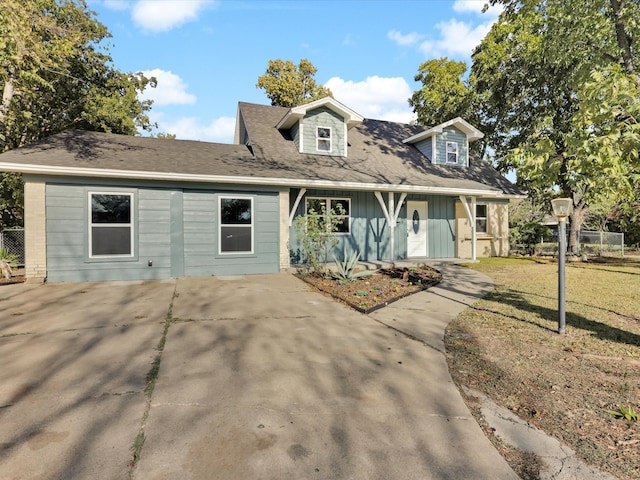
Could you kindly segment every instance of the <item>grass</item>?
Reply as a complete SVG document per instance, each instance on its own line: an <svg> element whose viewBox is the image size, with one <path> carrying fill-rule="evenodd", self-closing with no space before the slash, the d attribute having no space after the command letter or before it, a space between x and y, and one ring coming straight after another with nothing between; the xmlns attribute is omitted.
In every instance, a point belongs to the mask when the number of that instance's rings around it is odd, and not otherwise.
<svg viewBox="0 0 640 480"><path fill-rule="evenodd" d="M557 263L527 258L490 258L468 266L483 272L494 280L496 287L494 291L466 311L449 325L445 337L451 373L456 383L482 391L498 403L569 445L586 461L623 479L640 478L640 431L638 424L615 418L607 411L616 410L622 404L638 410L640 399L640 261L631 259L612 259L598 263L566 263L566 335L557 334Z"/></svg>

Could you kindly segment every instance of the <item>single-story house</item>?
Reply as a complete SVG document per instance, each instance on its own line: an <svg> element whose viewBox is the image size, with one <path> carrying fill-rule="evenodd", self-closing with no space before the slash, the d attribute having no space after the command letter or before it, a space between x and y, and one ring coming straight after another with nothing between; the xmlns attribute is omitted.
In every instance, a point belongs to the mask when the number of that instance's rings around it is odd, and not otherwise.
<svg viewBox="0 0 640 480"><path fill-rule="evenodd" d="M224 275L279 272L300 261L300 244L293 227L294 219L312 207L317 211L342 206L338 232L338 253L345 247L360 252L362 261L410 259L469 258L508 255L508 199L520 197L522 193L487 162L470 154L469 144L484 135L460 117L430 128L365 118L334 99L329 97L293 108L239 103L234 144L148 138L82 131L67 131L0 155L0 171L22 172L25 182L26 278L53 282L167 278L183 276Z"/></svg>

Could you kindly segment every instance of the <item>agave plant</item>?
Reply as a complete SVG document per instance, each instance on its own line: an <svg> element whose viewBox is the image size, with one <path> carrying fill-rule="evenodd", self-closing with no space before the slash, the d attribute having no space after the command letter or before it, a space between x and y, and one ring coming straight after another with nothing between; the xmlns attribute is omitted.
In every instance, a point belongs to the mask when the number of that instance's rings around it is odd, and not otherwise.
<svg viewBox="0 0 640 480"><path fill-rule="evenodd" d="M335 263L338 271L332 273L333 277L339 280L346 281L350 281L354 279L372 274L374 271L369 270L355 271L358 262L360 258L360 254L357 250L348 255L346 245L343 250L343 259L339 260L334 256Z"/></svg>

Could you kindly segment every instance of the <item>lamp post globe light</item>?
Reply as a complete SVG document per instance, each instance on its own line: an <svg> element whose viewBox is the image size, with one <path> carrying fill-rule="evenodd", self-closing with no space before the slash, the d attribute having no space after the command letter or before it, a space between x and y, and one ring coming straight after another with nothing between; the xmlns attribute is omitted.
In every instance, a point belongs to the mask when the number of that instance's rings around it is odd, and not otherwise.
<svg viewBox="0 0 640 480"><path fill-rule="evenodd" d="M558 334L565 334L566 323L565 312L565 269L566 247L566 219L571 213L573 200L569 198L556 198L551 201L554 214L558 220L558 312Z"/></svg>

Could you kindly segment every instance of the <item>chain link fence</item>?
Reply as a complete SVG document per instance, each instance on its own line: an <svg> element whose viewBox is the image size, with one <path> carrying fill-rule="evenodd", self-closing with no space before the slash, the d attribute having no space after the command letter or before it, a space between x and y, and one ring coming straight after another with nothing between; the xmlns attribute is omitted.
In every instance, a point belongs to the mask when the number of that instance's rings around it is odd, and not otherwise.
<svg viewBox="0 0 640 480"><path fill-rule="evenodd" d="M607 256L624 256L624 233L581 230L578 235L578 251L579 255L596 256L604 255ZM554 231L553 239L549 240L545 240L535 246L535 253L542 255L557 255L558 247L558 243L557 232ZM567 245L569 240L567 235Z"/></svg>
<svg viewBox="0 0 640 480"><path fill-rule="evenodd" d="M10 228L0 231L0 249L6 248L10 254L16 255L18 257L17 266L24 267L25 261L25 239L24 228Z"/></svg>
<svg viewBox="0 0 640 480"><path fill-rule="evenodd" d="M579 231L579 252L589 255L611 255L624 256L624 233L593 231Z"/></svg>

